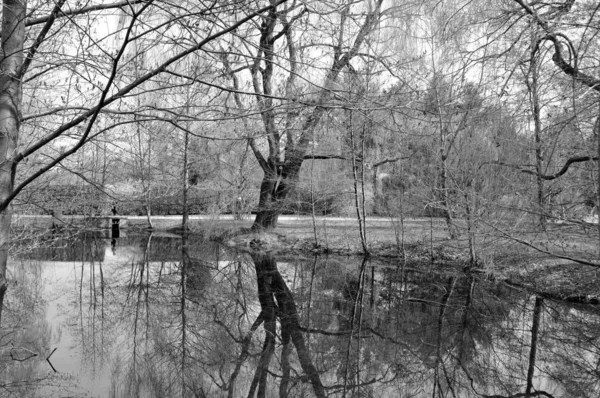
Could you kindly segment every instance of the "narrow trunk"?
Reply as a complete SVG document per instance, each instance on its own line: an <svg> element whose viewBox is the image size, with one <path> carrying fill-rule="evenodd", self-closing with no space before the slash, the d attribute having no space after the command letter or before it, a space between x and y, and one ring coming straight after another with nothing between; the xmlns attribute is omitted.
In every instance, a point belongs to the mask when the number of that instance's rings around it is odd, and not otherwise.
<svg viewBox="0 0 600 398"><path fill-rule="evenodd" d="M543 170L542 132L541 113L541 107L539 101L539 97L538 70L535 55L535 48L532 44L530 73L531 71L531 81L528 85L530 95L532 110L532 114L534 122L535 156L537 195L537 203L539 215L538 221L541 228L545 229L547 220L546 215L546 209L544 197L544 182L542 178ZM532 32L533 38L535 38L535 34Z"/></svg>
<svg viewBox="0 0 600 398"><path fill-rule="evenodd" d="M444 338L443 339L444 327L444 319L448 304L449 301L454 291L456 283L456 277L451 277L448 281L445 293L442 298L440 304L437 326L436 362L434 372L434 379L433 392L432 396L436 397L436 387L438 390L438 394L443 396L442 391L440 369L444 374L445 368L442 349ZM448 389L452 388L450 384L447 385Z"/></svg>
<svg viewBox="0 0 600 398"><path fill-rule="evenodd" d="M188 200L189 178L188 156L189 136L188 132L185 132L184 143L183 166L183 177L182 175L183 182L183 186L182 223L182 228L185 232L188 228L188 221L189 217Z"/></svg>
<svg viewBox="0 0 600 398"><path fill-rule="evenodd" d="M352 151L352 165L353 183L355 206L359 230L359 234L364 254L369 254L366 240L365 227L364 200L364 196L362 196L363 202L361 206L361 195L359 195L359 182L363 191L364 191L364 178L359 179L358 172L357 168L358 168L355 150L355 143L352 125L349 126ZM361 177L365 177L362 174ZM363 210L361 215L361 209Z"/></svg>
<svg viewBox="0 0 600 398"><path fill-rule="evenodd" d="M145 194L145 203L146 213L148 224L148 229L153 230L152 218L151 203L150 198L149 187Z"/></svg>
<svg viewBox="0 0 600 398"><path fill-rule="evenodd" d="M471 207L471 198L475 198L474 190L472 186L473 184L472 180L465 189L464 198L465 196L465 206L467 226L467 232L468 242L470 257L470 262L469 267L475 267L477 264L477 260L475 244L475 235L473 221L473 210ZM474 199L473 201L473 207L474 205Z"/></svg>
<svg viewBox="0 0 600 398"><path fill-rule="evenodd" d="M182 239L182 250L181 273L180 285L181 293L180 303L181 323L181 351L182 355L181 360L181 395L185 397L186 383L185 377L186 373L186 358L187 352L186 348L187 338L186 329L187 325L186 302L187 294L186 287L188 282L187 275L191 272L190 267L190 259L189 255L187 234L184 233Z"/></svg>
<svg viewBox="0 0 600 398"><path fill-rule="evenodd" d="M457 239L459 236L458 231L455 224L452 216L452 212L450 208L450 198L449 191L447 185L448 176L447 173L447 156L444 151L445 141L445 137L443 137L441 141L442 143L441 155L440 176L440 186L439 186L441 193L441 205L443 216L448 228L449 234L451 239Z"/></svg>
<svg viewBox="0 0 600 398"><path fill-rule="evenodd" d="M317 229L315 210L314 182L314 166L315 162L311 160L310 177L310 193L311 213L311 217L313 229L314 247L319 247L319 243ZM313 139L313 145L311 149L312 154L314 155L314 137Z"/></svg>
<svg viewBox="0 0 600 398"><path fill-rule="evenodd" d="M597 172L596 193L596 212L597 218L598 240L599 238L598 245L598 258L600 258L600 115L599 115L596 122L595 130L597 142L597 158L598 156L597 165Z"/></svg>
<svg viewBox="0 0 600 398"><path fill-rule="evenodd" d="M25 34L26 1L6 0L3 2L2 23L2 57L0 63L0 104L0 201L11 195L13 190L16 165L9 159L16 149L20 124L22 97L22 87L19 75L23 62L23 45ZM10 239L10 230L12 218L12 206L10 205L0 211L0 323L3 302L7 288L6 274Z"/></svg>
<svg viewBox="0 0 600 398"><path fill-rule="evenodd" d="M531 397L532 393L533 385L533 379L535 367L537 352L537 345L540 323L540 317L543 304L543 299L538 296L536 296L533 315L533 319L531 333L532 333L531 340L531 345L527 378L527 383L526 388L525 397Z"/></svg>

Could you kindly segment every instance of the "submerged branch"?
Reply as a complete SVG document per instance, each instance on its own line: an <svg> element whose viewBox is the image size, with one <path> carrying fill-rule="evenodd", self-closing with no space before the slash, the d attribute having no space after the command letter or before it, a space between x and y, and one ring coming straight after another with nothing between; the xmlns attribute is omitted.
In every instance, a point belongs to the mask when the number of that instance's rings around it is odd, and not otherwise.
<svg viewBox="0 0 600 398"><path fill-rule="evenodd" d="M519 289L523 289L533 293L541 298L556 301L580 304L600 305L600 297L582 294L572 294L568 295L564 294L547 292L548 291L540 291L531 286L523 284L507 279L503 281L508 285Z"/></svg>

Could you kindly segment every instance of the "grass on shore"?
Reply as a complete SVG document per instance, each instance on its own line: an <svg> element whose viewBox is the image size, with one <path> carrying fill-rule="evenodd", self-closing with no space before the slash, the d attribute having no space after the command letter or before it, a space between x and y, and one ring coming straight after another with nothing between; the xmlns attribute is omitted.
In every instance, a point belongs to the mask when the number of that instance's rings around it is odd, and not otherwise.
<svg viewBox="0 0 600 398"><path fill-rule="evenodd" d="M571 295L575 293L595 297L600 296L598 289L600 279L596 272L600 267L598 230L596 226L568 224L550 224L543 230L532 224L495 226L487 228L480 227L470 240L463 224L459 239L450 239L445 223L440 219L409 219L402 221L379 218L368 218L366 232L368 252L373 257L387 258L391 261L405 261L407 257L444 267L454 266L458 269L470 264L471 253L470 246L474 248L478 269L494 277L526 283L531 286L539 286L545 291L565 292ZM276 229L270 234L251 234L252 220L213 219L191 220L190 228L193 233L201 234L207 239L246 244L252 241L265 241L266 245L258 245L260 250L270 250L273 243L278 251L292 250L307 253L328 253L346 255L364 255L357 221L349 218L321 218L314 220L309 217L285 217L280 220ZM175 217L163 218L153 218L154 231L175 231L180 228L181 219ZM130 218L128 222L128 231L147 231L147 221L143 218ZM18 218L13 227L20 228L32 226L48 228L48 217L24 225Z"/></svg>

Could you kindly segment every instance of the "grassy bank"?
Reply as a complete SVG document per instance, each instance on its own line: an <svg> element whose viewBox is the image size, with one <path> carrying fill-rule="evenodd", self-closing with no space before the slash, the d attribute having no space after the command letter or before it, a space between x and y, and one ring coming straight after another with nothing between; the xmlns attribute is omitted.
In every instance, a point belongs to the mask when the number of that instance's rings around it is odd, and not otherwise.
<svg viewBox="0 0 600 398"><path fill-rule="evenodd" d="M485 229L481 228L470 236L464 231L458 239L450 239L445 223L440 219L410 219L402 221L379 218L368 218L366 226L367 249L370 256L386 259L391 262L447 269L461 270L471 267L493 278L509 281L515 286L523 285L542 294L553 294L559 297L575 297L592 298L600 296L598 269L600 264L598 253L599 244L596 226L574 225L548 225L544 231L534 225L522 224L517 229L514 225L496 226ZM247 251L297 252L306 255L321 254L364 255L357 221L350 218L281 217L277 229L271 233L255 234L250 232L252 220L235 220L229 216L214 217L204 216L194 216L189 220L192 233ZM83 217L74 217L58 219L47 216L15 217L14 228L18 230L48 229L53 225L76 230L84 225ZM173 231L181 227L181 216L153 217L154 231ZM128 217L125 230L132 233L146 232L148 225L146 217ZM471 262L473 255L477 263Z"/></svg>
<svg viewBox="0 0 600 398"><path fill-rule="evenodd" d="M461 273L468 269L543 297L574 302L600 304L600 261L598 255L598 241L596 226L552 224L541 230L535 225L508 225L479 230L470 237L464 232L458 239L450 239L444 221L437 219L413 219L402 222L380 219L370 219L367 223L367 246L371 256L385 259L396 264ZM224 242L251 250L271 250L278 251L295 250L305 253L328 253L346 255L364 255L356 221L349 219L320 219L314 224L310 218L282 219L275 232L270 234L247 234L251 221L221 221L209 227L211 237L221 237ZM472 252L476 260L472 264Z"/></svg>

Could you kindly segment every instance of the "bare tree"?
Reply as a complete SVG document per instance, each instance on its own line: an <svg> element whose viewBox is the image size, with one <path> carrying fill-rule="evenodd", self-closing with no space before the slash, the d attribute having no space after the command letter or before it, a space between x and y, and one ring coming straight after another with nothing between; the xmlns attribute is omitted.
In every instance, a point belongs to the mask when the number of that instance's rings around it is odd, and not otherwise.
<svg viewBox="0 0 600 398"><path fill-rule="evenodd" d="M237 67L228 56L225 62L232 63L228 67L235 91L239 91L244 81L237 76L243 71L248 70L252 89L254 93L262 131L249 139L250 146L264 174L260 189L259 209L253 225L254 230L275 228L278 217L284 209L286 199L298 181L301 166L309 155L310 143L324 115L337 102L336 83L343 68L351 68L351 62L359 53L369 35L376 29L381 14L382 0L372 2L352 2L348 1L307 3L293 2L286 8L274 7L265 15L252 33L259 37L252 45L246 44L247 52L243 55L248 62ZM328 65L324 68L308 66L315 63L315 57L324 58ZM246 110L241 98L237 95L236 103L241 113ZM259 129L246 121L247 128ZM333 18L335 24L330 28L329 18ZM260 136L265 138L266 146L261 143ZM320 77L321 83L316 82L315 75ZM286 76L284 82L281 77L282 73ZM233 43L230 48L237 47Z"/></svg>
<svg viewBox="0 0 600 398"><path fill-rule="evenodd" d="M188 56L202 50L209 43L229 34L261 14L283 4L286 0L275 1L264 7L247 11L246 4L230 4L219 7L216 3L186 7L166 1L119 2L75 9L62 9L65 1L58 1L52 9L44 3L35 5L29 10L26 1L8 0L3 2L2 47L0 97L0 140L1 144L0 181L0 300L6 290L6 267L12 215L11 201L29 184L77 151L94 137L107 129L95 129L99 116L112 104L117 104L146 83L167 71ZM44 110L44 102L40 101L36 115L25 118L23 114L23 89L50 76L61 77L67 75L66 92L83 92L80 81L69 82L69 75L85 79L89 98L83 96L71 107L64 95L60 98L50 97ZM162 35L169 51L164 51L158 63L125 84L116 85L117 77L129 72L125 65L132 60L125 55L129 46L136 41L142 42L153 34ZM44 63L43 57L52 55L53 40L60 40L65 33L72 33L69 28L79 33L91 46L75 46L66 52L76 49L82 58L70 64L65 58L54 65ZM116 9L126 10L129 18L122 31L115 35L110 32L99 33L100 37L95 37L87 22L95 20L84 18L94 12L106 13ZM68 137L66 149L27 176L17 175L17 165L63 137ZM201 34L188 40L178 41L169 36L170 21L176 21L182 25L198 23L202 24ZM48 121L38 139L34 136L25 141L19 141L19 134L25 127L24 121L37 121L40 126L42 118ZM97 70L75 69L80 75L74 75L70 65L98 65ZM83 17L83 25L77 24L76 17ZM235 20L228 16L235 14ZM43 51L47 45L50 51ZM88 59L87 54L95 54ZM140 31L134 30L139 25Z"/></svg>

